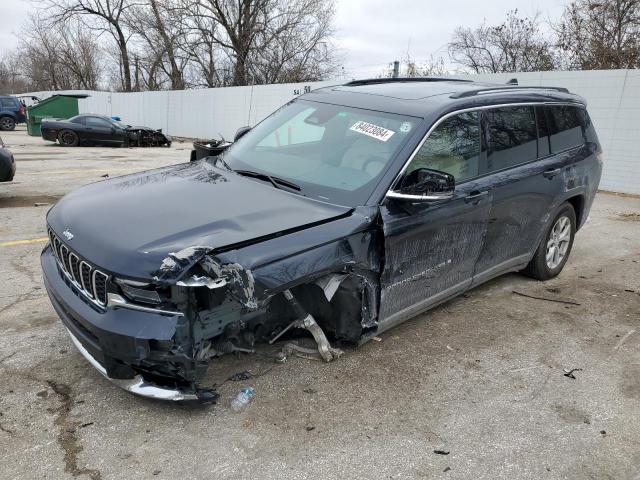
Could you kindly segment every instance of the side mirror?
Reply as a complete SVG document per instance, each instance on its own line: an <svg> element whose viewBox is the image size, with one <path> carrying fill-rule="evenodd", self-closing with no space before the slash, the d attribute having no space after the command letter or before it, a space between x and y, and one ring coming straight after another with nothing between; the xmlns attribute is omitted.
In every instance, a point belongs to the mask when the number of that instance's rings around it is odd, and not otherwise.
<svg viewBox="0 0 640 480"><path fill-rule="evenodd" d="M408 174L403 175L394 188L387 193L387 197L401 200L405 200L417 202L424 201L439 201L453 199L455 188L455 180L453 175L440 171L423 168L419 168Z"/></svg>
<svg viewBox="0 0 640 480"><path fill-rule="evenodd" d="M234 138L234 142L236 142L243 136L251 130L251 127L249 126L242 126L244 127L240 127L236 132Z"/></svg>

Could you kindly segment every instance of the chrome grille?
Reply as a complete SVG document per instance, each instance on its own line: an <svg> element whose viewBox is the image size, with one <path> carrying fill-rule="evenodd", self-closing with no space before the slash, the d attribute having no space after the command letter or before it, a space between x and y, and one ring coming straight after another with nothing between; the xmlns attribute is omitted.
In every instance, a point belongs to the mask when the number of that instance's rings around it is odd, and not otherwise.
<svg viewBox="0 0 640 480"><path fill-rule="evenodd" d="M103 307L107 305L107 284L109 279L108 275L83 260L69 249L50 229L48 231L51 247L61 269L65 275L87 298Z"/></svg>

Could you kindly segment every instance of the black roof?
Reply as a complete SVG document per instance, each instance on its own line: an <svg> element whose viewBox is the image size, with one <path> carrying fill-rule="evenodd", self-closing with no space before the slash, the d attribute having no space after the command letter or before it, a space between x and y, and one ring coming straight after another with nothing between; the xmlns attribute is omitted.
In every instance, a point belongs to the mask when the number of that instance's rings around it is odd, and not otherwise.
<svg viewBox="0 0 640 480"><path fill-rule="evenodd" d="M490 105L526 102L566 102L586 105L585 99L561 87L524 86L511 83L507 84L496 84L446 78L383 78L379 79L356 80L342 85L326 87L316 90L302 96L304 99L419 117L426 117L452 110Z"/></svg>

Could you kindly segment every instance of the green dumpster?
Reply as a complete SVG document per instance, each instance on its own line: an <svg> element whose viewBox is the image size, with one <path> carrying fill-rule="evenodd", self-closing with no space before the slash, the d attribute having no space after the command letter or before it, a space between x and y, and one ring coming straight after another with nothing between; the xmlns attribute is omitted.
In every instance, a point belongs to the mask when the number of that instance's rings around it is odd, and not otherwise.
<svg viewBox="0 0 640 480"><path fill-rule="evenodd" d="M86 98L90 95L84 94L56 94L38 103L27 108L27 126L28 134L32 136L41 136L41 123L44 118L50 118L67 119L79 114L78 101L79 98Z"/></svg>

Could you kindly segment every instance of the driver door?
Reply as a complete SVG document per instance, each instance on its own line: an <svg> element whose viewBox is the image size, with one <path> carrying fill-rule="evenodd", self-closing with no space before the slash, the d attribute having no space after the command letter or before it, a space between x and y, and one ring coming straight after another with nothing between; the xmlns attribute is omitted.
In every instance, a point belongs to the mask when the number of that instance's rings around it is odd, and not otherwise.
<svg viewBox="0 0 640 480"><path fill-rule="evenodd" d="M385 330L470 287L476 263L482 250L492 201L490 189L486 182L479 178L485 158L479 112L465 112L447 118L436 127L412 159L401 178L406 178L418 169L423 168L445 172L454 176L457 185L452 199L432 201L386 198L381 210L385 242L385 255L381 281L381 294L378 332Z"/></svg>
<svg viewBox="0 0 640 480"><path fill-rule="evenodd" d="M86 135L88 140L95 143L107 144L113 142L113 127L111 123L104 119L97 117L86 117Z"/></svg>

